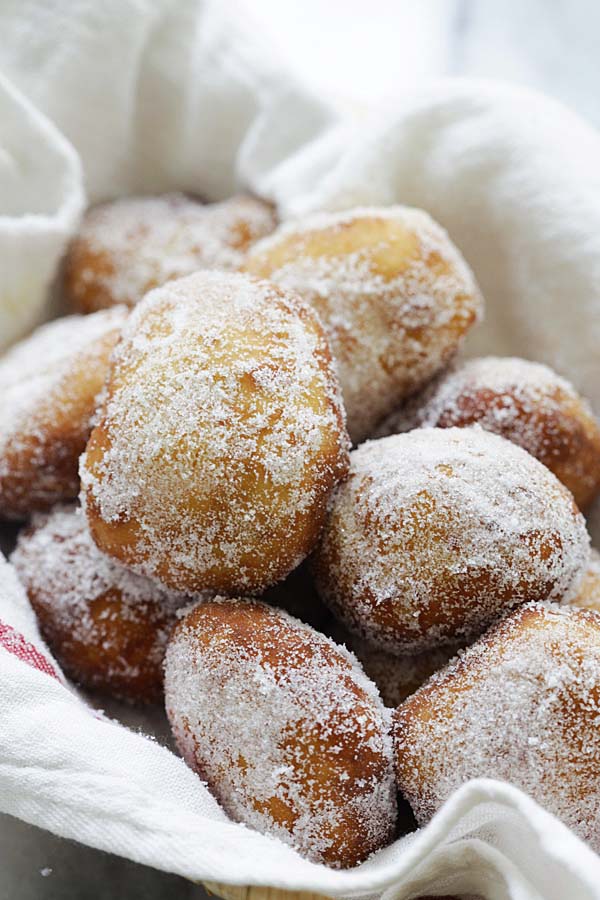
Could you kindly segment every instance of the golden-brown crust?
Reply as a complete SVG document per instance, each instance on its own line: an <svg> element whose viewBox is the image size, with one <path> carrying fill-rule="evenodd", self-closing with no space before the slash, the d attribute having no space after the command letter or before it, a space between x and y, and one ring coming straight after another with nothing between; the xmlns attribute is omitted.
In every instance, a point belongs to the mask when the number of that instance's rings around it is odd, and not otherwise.
<svg viewBox="0 0 600 900"><path fill-rule="evenodd" d="M432 427L463 427L477 424L521 446L549 468L572 493L580 509L586 510L600 488L600 426L587 403L577 393L571 384L544 365L516 358L483 357L466 361L452 369L419 396L414 397L405 409L390 417L380 430L382 434L424 425Z"/></svg>
<svg viewBox="0 0 600 900"><path fill-rule="evenodd" d="M287 292L241 275L199 273L152 292L133 314L132 327L121 343L107 385L105 405L82 459L85 503L91 532L99 547L117 560L179 591L260 592L289 573L312 550L322 527L331 490L348 470L347 438L330 351L316 315Z"/></svg>
<svg viewBox="0 0 600 900"><path fill-rule="evenodd" d="M597 819L600 809L598 713L600 706L600 620L595 613L564 606L530 604L509 615L443 671L435 675L397 709L394 718L398 786L410 802L419 823L425 823L456 787L474 777L501 778L520 787L598 848Z"/></svg>
<svg viewBox="0 0 600 900"><path fill-rule="evenodd" d="M533 455L549 468L572 493L579 508L585 510L596 495L600 484L600 430L594 417L575 399L557 389L552 393L556 406L551 410L539 409L531 424L539 433L539 449ZM460 417L448 413L441 417L438 427L466 426L478 423L480 418L479 409L495 406L499 408L504 401L492 392L482 389L462 405ZM510 440L515 440L515 429L506 426L495 432ZM521 418L527 418L530 414L515 397L513 402Z"/></svg>
<svg viewBox="0 0 600 900"><path fill-rule="evenodd" d="M348 628L377 647L399 655L412 654L446 644L469 642L512 606L538 599L563 599L579 579L588 554L589 541L583 519L566 488L544 467L519 447L480 429L421 429L366 443L351 453L350 477L336 489L321 540L311 560L319 594Z"/></svg>
<svg viewBox="0 0 600 900"><path fill-rule="evenodd" d="M162 696L162 664L168 636L176 620L176 610L186 599L160 590L153 583L132 574L101 556L88 535L84 517L74 507L56 507L50 515L35 517L33 525L21 534L11 558L37 617L41 632L67 676L81 685L133 703L158 702Z"/></svg>
<svg viewBox="0 0 600 900"><path fill-rule="evenodd" d="M54 503L76 497L79 489L78 461L89 436L97 399L108 371L109 357L119 337L126 310L113 309L110 313L101 313L102 320L96 332L87 338L84 333L96 324L91 318L70 317L44 327L15 347L0 364L0 518L25 519L33 512L49 510ZM61 346L59 358L46 359L40 341L54 333Z"/></svg>
<svg viewBox="0 0 600 900"><path fill-rule="evenodd" d="M64 265L63 291L73 309L87 314L122 303L132 307L151 289L201 268L235 269L252 244L272 231L276 223L276 213L271 205L251 195L238 195L220 203L206 204L181 194L167 194L156 196L130 197L96 206L86 213L79 232L71 243Z"/></svg>
<svg viewBox="0 0 600 900"><path fill-rule="evenodd" d="M90 631L83 640L72 627L64 627L56 621L53 598L46 593L29 591L28 596L37 617L41 632L67 676L82 685L134 703L148 703L159 702L162 696L162 661L156 654L157 635L172 627L176 617L156 604L146 603L137 607L128 607L124 612L122 594L114 588L89 602L87 611L90 621Z"/></svg>
<svg viewBox="0 0 600 900"><path fill-rule="evenodd" d="M378 421L443 367L481 313L481 298L470 271L444 231L423 212L402 207L363 209L337 214L323 214L282 226L248 253L244 270L295 290L316 309L326 327L338 367L348 418L349 433L356 444L369 435Z"/></svg>
<svg viewBox="0 0 600 900"><path fill-rule="evenodd" d="M179 746L188 763L203 777L227 812L235 819L281 836L310 858L338 867L352 867L393 838L396 814L395 793L390 788L385 715L375 692L350 657L320 634L264 604L240 600L223 602L218 600L198 605L177 625L171 637L166 662L166 706ZM254 721L237 721L247 688L256 692Z"/></svg>
<svg viewBox="0 0 600 900"><path fill-rule="evenodd" d="M418 689L432 675L444 668L461 648L457 645L435 648L411 655L401 655L391 654L355 635L338 622L328 622L326 631L337 643L345 646L355 654L367 675L377 687L384 703L389 708L395 708Z"/></svg>

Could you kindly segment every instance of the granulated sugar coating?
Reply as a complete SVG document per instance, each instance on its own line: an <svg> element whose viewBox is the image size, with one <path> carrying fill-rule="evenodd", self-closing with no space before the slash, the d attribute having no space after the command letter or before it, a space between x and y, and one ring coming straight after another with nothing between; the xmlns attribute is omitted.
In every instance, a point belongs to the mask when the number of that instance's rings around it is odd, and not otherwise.
<svg viewBox="0 0 600 900"><path fill-rule="evenodd" d="M570 826L598 852L600 847L600 618L596 614L574 608L530 603L506 618L448 668L433 677L397 709L394 730L398 786L409 801L419 823L423 825L459 786L472 778L491 777L513 783Z"/></svg>
<svg viewBox="0 0 600 900"><path fill-rule="evenodd" d="M367 679L355 658L330 640L282 611L261 603L242 600L216 600L197 606L178 624L169 643L165 664L165 694L167 711L179 748L189 765L199 773L231 818L280 838L308 858L338 868L354 866L393 839L397 813L388 712L384 708L374 685Z"/></svg>
<svg viewBox="0 0 600 900"><path fill-rule="evenodd" d="M443 229L423 211L400 206L384 208L363 208L341 213L323 213L279 227L273 235L258 243L249 253L244 266L245 270L296 291L317 310L327 329L338 368L347 413L349 434L356 444L370 435L378 422L443 367L482 312L482 300L470 269Z"/></svg>
<svg viewBox="0 0 600 900"><path fill-rule="evenodd" d="M581 510L588 506L600 489L600 427L589 406L577 393L571 384L546 366L516 358L485 357L462 362L394 414L378 430L378 436L387 435L424 426L446 427L479 424L485 429L499 434L524 448L547 466L570 489Z"/></svg>
<svg viewBox="0 0 600 900"><path fill-rule="evenodd" d="M162 665L168 636L176 618L176 610L191 598L161 589L153 582L132 573L102 555L91 540L81 509L57 506L50 515L36 515L30 529L21 533L11 559L38 618L42 633L67 675L86 687L100 689L120 698L135 702L159 701L162 692Z"/></svg>
<svg viewBox="0 0 600 900"><path fill-rule="evenodd" d="M395 708L422 685L431 675L440 670L454 657L460 648L456 646L434 648L416 654L399 656L385 651L368 643L363 639L351 633L340 623L335 623L328 633L339 644L343 645L356 655L368 677L375 683L386 706L390 708Z"/></svg>
<svg viewBox="0 0 600 900"><path fill-rule="evenodd" d="M583 518L568 491L547 468L519 447L478 427L459 429L422 429L365 443L351 454L350 477L335 491L323 537L312 561L319 593L351 630L375 645L400 655L476 637L508 608L533 599L561 599L575 588L588 559L589 540Z"/></svg>
<svg viewBox="0 0 600 900"><path fill-rule="evenodd" d="M268 204L252 196L241 195L220 203L204 204L180 193L157 196L131 197L110 202L91 209L85 217L78 235L72 243L65 264L64 290L72 305L79 311L88 312L122 303L133 306L148 290L201 269L236 270L239 266L245 253L252 244L272 231L276 223L275 210Z"/></svg>
<svg viewBox="0 0 600 900"><path fill-rule="evenodd" d="M386 706L395 708L405 699L412 694L433 674L441 670L456 653L456 647L433 648L411 656L396 656L376 648L362 641L360 646L355 651L366 673L376 684Z"/></svg>
<svg viewBox="0 0 600 900"><path fill-rule="evenodd" d="M573 595L566 598L569 604L600 613L600 553L592 547L590 554L587 567L578 588Z"/></svg>
<svg viewBox="0 0 600 900"><path fill-rule="evenodd" d="M70 316L42 326L0 358L0 518L26 518L32 511L49 509L55 502L76 497L79 487L78 460L89 436L97 399L108 370L108 360L127 316L127 309L121 307L89 316Z"/></svg>
<svg viewBox="0 0 600 900"><path fill-rule="evenodd" d="M134 311L116 352L101 415L81 462L82 492L93 537L101 549L132 568L180 591L258 592L287 575L312 549L322 528L331 491L348 470L348 444L340 396L326 339L316 315L287 291L239 274L201 272L152 291Z"/></svg>

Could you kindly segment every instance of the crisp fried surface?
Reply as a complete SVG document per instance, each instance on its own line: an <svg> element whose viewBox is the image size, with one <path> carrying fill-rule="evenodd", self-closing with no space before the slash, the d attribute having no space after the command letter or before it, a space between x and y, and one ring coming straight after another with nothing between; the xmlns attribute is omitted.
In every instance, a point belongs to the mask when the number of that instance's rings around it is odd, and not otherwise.
<svg viewBox="0 0 600 900"><path fill-rule="evenodd" d="M165 685L167 710L179 747L188 763L198 772L232 818L282 838L311 859L337 867L352 867L393 838L396 819L396 800L385 711L375 689L352 656L325 637L281 611L247 600L218 600L198 605L176 626L167 651Z"/></svg>
<svg viewBox="0 0 600 900"><path fill-rule="evenodd" d="M580 509L586 510L600 488L600 427L588 404L575 390L571 384L544 365L516 358L483 357L467 361L457 365L388 419L379 430L379 434L390 434L422 426L447 427L461 427L477 424L521 446L547 466L572 493Z"/></svg>
<svg viewBox="0 0 600 900"><path fill-rule="evenodd" d="M400 655L474 638L510 607L535 599L564 599L582 575L588 558L589 540L583 518L568 491L549 470L521 448L480 428L421 429L365 443L351 454L350 478L336 489L323 535L312 562L320 595L350 629L381 648Z"/></svg>
<svg viewBox="0 0 600 900"><path fill-rule="evenodd" d="M54 503L75 497L79 489L78 462L90 433L98 396L108 371L108 361L126 318L126 310L121 307L89 317L71 316L43 326L10 350L0 361L0 518L23 519L36 510L48 510Z"/></svg>
<svg viewBox="0 0 600 900"><path fill-rule="evenodd" d="M510 615L446 669L436 675L399 707L395 715L396 768L399 786L410 803L420 824L425 823L458 786L473 778L486 777L502 779L516 785L564 821L595 848L599 849L600 793L600 733L597 726L600 709L600 617L595 613L566 606L530 604Z"/></svg>
<svg viewBox="0 0 600 900"><path fill-rule="evenodd" d="M37 617L43 635L67 675L80 684L135 703L157 702L162 696L162 665L168 635L174 623L177 608L190 599L164 590L149 580L131 573L102 555L91 540L82 511L73 507L56 507L50 515L36 515L31 528L21 533L11 559L26 590Z"/></svg>
<svg viewBox="0 0 600 900"><path fill-rule="evenodd" d="M252 244L272 231L276 223L275 213L270 205L254 197L241 195L219 203L205 204L181 194L123 198L97 206L87 212L78 234L72 242L64 266L64 293L74 309L87 313L122 303L132 307L151 289L201 269L235 270Z"/></svg>
<svg viewBox="0 0 600 900"><path fill-rule="evenodd" d="M83 494L92 535L100 548L118 560L180 591L258 592L287 575L313 548L322 527L331 490L347 471L348 455L342 408L327 342L315 314L286 291L242 275L199 273L151 292L133 313L110 373L104 407L82 459Z"/></svg>
<svg viewBox="0 0 600 900"><path fill-rule="evenodd" d="M245 270L297 291L319 314L327 330L338 367L347 414L350 437L357 443L372 433L375 424L436 373L454 353L467 332L481 314L482 301L471 272L443 229L421 211L398 206L382 209L361 209L343 213L322 214L284 225L251 249L244 264Z"/></svg>

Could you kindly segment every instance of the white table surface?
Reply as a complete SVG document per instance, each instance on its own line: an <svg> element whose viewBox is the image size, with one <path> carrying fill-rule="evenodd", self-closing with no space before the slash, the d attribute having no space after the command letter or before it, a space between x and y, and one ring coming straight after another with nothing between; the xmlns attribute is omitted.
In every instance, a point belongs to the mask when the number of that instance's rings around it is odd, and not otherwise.
<svg viewBox="0 0 600 900"><path fill-rule="evenodd" d="M338 97L380 103L419 80L445 74L500 78L541 89L564 101L600 125L600 105L596 99L600 78L600 55L597 50L600 27L600 4L592 0L479 0L368 0L244 0L265 32L299 74L315 88ZM197 900L206 896L203 890L175 876L164 874L56 837L6 816L0 818L0 900L163 900Z"/></svg>

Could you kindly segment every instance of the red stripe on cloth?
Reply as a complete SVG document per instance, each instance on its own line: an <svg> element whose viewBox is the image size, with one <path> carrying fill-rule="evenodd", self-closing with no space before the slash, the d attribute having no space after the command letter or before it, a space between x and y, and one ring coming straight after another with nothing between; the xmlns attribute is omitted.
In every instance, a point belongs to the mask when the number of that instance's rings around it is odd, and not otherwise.
<svg viewBox="0 0 600 900"><path fill-rule="evenodd" d="M60 681L61 680L55 668L42 653L39 652L34 645L27 641L24 636L9 625L0 620L0 647L2 647L15 656L29 665L55 678Z"/></svg>

